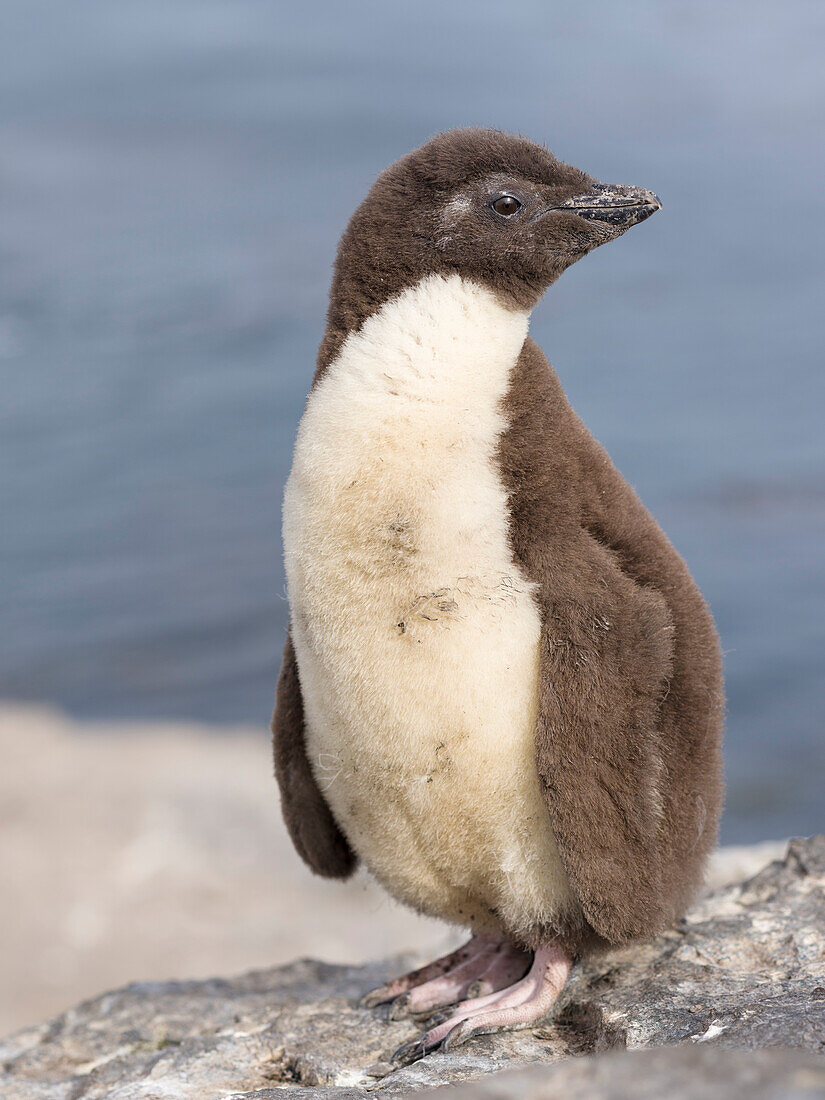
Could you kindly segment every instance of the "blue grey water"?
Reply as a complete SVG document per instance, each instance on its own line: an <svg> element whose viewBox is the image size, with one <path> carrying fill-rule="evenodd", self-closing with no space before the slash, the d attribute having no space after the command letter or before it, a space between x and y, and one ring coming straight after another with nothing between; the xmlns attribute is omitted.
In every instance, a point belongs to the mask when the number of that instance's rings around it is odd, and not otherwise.
<svg viewBox="0 0 825 1100"><path fill-rule="evenodd" d="M525 133L602 180L652 187L664 200L662 213L568 271L537 309L532 327L580 413L684 554L716 613L726 654L729 699L727 841L825 829L825 363L825 216L825 7L814 0L552 4L544 0L420 0L415 5L240 0L5 0L0 13L0 601L0 697L51 701L80 716L181 716L221 723L267 722L287 615L280 551L280 500L323 321L331 261L347 217L380 168L442 127L482 123Z"/></svg>

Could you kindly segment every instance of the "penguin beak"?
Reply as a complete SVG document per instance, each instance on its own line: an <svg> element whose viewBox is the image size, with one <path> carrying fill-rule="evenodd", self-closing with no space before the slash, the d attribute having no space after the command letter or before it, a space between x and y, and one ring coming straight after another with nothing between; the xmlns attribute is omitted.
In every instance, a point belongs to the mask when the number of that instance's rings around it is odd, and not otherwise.
<svg viewBox="0 0 825 1100"><path fill-rule="evenodd" d="M586 220L599 223L612 228L617 232L621 232L646 219L661 208L661 202L653 192L642 188L625 185L606 185L598 183L588 192L569 199L553 209L561 212L569 211Z"/></svg>

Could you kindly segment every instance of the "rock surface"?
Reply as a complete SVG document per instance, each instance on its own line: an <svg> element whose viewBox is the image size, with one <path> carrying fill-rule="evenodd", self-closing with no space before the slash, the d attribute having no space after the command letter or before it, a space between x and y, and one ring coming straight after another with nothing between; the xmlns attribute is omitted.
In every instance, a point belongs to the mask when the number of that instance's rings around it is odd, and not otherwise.
<svg viewBox="0 0 825 1100"><path fill-rule="evenodd" d="M7 1100L146 1100L228 1097L237 1100L363 1097L365 1089L392 1097L425 1087L471 1082L497 1070L510 1070L501 1077L467 1086L463 1095L505 1097L541 1091L541 1097L698 1096L696 1082L716 1080L716 1096L824 1096L825 1040L825 836L791 843L786 856L747 881L718 889L701 901L678 927L651 942L616 950L577 967L551 1021L529 1031L473 1038L463 1046L381 1077L380 1065L392 1049L415 1032L413 1023L356 1008L359 996L402 966L404 960L345 968L307 960L229 980L135 984L85 1003L46 1024L20 1032L0 1044L0 1095ZM681 1043L671 1050L582 1059L569 1056ZM743 1057L728 1048L796 1048Z"/></svg>
<svg viewBox="0 0 825 1100"><path fill-rule="evenodd" d="M684 1045L627 1053L610 1053L566 1060L554 1066L536 1065L522 1070L508 1071L459 1087L445 1086L427 1093L434 1100L626 1100L631 1097L635 1100L707 1100L724 1096L725 1100L811 1100L825 1096L825 1058L776 1048L758 1051L730 1050L706 1045L699 1048Z"/></svg>

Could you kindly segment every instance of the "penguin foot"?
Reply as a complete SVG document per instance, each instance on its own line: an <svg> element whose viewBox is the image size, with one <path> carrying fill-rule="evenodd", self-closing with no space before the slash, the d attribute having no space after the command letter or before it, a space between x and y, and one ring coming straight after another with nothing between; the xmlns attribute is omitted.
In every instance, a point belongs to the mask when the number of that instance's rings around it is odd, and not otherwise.
<svg viewBox="0 0 825 1100"><path fill-rule="evenodd" d="M399 1001L399 1011L403 1006L401 999L408 991L429 981L449 974L486 948L486 941L491 937L481 936L473 936L468 943L448 954L437 959L423 967L408 973L365 994L359 1003L360 1008L372 1008L391 1001Z"/></svg>
<svg viewBox="0 0 825 1100"><path fill-rule="evenodd" d="M572 958L555 943L536 950L531 967L525 976L513 984L496 992L464 1001L456 1005L450 1015L419 1037L401 1045L390 1060L397 1066L408 1065L438 1049L445 1051L453 1049L472 1035L503 1029L515 1029L529 1026L542 1018L550 1009L564 987L572 965Z"/></svg>
<svg viewBox="0 0 825 1100"><path fill-rule="evenodd" d="M515 946L490 935L476 935L462 947L426 966L401 977L367 994L360 1003L361 1007L370 1008L391 1001L390 1018L396 1020L408 1015L430 1014L436 1009L468 997L476 997L502 989L526 973L530 959L529 954Z"/></svg>

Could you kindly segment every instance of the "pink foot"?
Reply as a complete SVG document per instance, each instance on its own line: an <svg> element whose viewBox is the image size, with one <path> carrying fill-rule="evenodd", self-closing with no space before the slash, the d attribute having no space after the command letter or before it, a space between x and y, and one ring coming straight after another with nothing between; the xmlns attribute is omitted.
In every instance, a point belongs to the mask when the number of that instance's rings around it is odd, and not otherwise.
<svg viewBox="0 0 825 1100"><path fill-rule="evenodd" d="M440 1022L420 1037L402 1045L392 1057L393 1063L406 1066L439 1048L446 1051L464 1041L473 1034L503 1029L512 1029L528 1026L543 1017L553 1005L564 986L572 965L572 959L557 944L551 944L536 951L532 965L526 975L514 984L497 992L464 1001L456 1006L446 1020Z"/></svg>
<svg viewBox="0 0 825 1100"><path fill-rule="evenodd" d="M490 935L477 935L461 948L420 969L403 976L367 994L361 1001L362 1007L373 1007L392 1000L391 1019L397 1019L406 1014L427 1013L471 995L485 994L502 988L524 975L529 965L529 955L517 947Z"/></svg>

